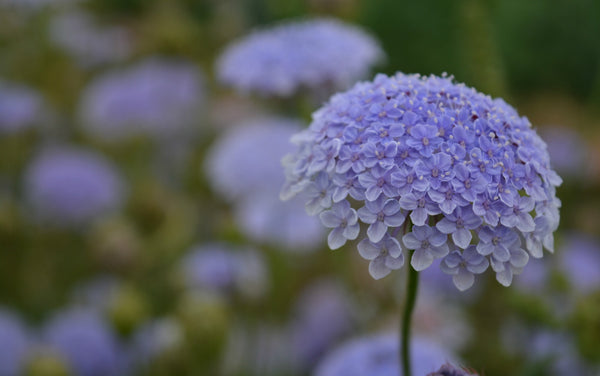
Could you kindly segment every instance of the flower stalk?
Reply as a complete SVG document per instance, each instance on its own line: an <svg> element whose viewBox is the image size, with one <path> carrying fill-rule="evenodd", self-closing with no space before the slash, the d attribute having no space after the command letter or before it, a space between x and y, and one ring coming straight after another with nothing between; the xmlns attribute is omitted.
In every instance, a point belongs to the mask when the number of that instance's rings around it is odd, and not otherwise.
<svg viewBox="0 0 600 376"><path fill-rule="evenodd" d="M412 376L411 370L410 345L412 313L413 313L417 295L419 278L419 272L409 266L407 274L407 282L406 299L402 318L401 331L400 360L402 372L400 376Z"/></svg>

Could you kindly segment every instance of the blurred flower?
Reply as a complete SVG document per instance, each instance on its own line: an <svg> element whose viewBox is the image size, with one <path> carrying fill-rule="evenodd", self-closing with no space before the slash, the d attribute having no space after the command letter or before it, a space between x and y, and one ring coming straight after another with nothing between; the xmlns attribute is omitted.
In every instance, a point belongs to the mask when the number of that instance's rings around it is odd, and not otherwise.
<svg viewBox="0 0 600 376"><path fill-rule="evenodd" d="M97 314L82 310L67 310L57 314L46 324L44 332L44 340L47 345L66 359L75 376L98 376L121 375L125 364L123 354L117 339L108 326Z"/></svg>
<svg viewBox="0 0 600 376"><path fill-rule="evenodd" d="M352 329L354 319L353 315L355 311L348 295L341 285L330 280L321 280L312 284L304 290L296 302L291 327L291 340L293 348L293 353L298 362L298 366L304 369L312 369L316 362L338 341Z"/></svg>
<svg viewBox="0 0 600 376"><path fill-rule="evenodd" d="M334 95L328 103L314 114L310 128L293 136L298 150L284 158L287 181L281 193L282 200L300 194L307 195L307 212L323 217L345 202L354 203L360 221L369 227L359 244L376 244L385 239L401 240L406 249L414 250L410 262L415 271L427 269L436 259L442 259L443 270L452 275L457 289L464 290L472 286L475 274L483 273L490 264L498 281L505 286L511 285L513 274L519 274L531 256L537 258L543 257L542 247L553 252L553 233L558 227L560 202L556 196L556 188L562 180L551 168L546 146L533 130L529 122L501 99L493 99L446 77L398 74L392 77L378 75L373 82L360 83L345 93ZM374 267L372 261L369 270L376 280L404 264L396 247L382 251L387 256ZM373 254L362 250L361 255L371 261ZM341 233L347 239L355 238L355 233Z"/></svg>
<svg viewBox="0 0 600 376"><path fill-rule="evenodd" d="M559 268L567 277L572 286L580 293L584 294L596 290L600 290L600 244L597 239L578 233L571 233L564 237L559 262Z"/></svg>
<svg viewBox="0 0 600 376"><path fill-rule="evenodd" d="M531 259L528 263L526 267L527 272L519 276L515 281L515 285L518 290L538 295L547 285L549 278L549 266L545 259Z"/></svg>
<svg viewBox="0 0 600 376"><path fill-rule="evenodd" d="M4 310L0 310L0 375L5 376L17 376L23 373L24 367L31 345L28 333L20 319L12 313Z"/></svg>
<svg viewBox="0 0 600 376"><path fill-rule="evenodd" d="M36 92L28 87L17 84L0 81L0 135L14 133L28 128L40 120L43 108L43 101L40 95Z"/></svg>
<svg viewBox="0 0 600 376"><path fill-rule="evenodd" d="M283 203L277 199L279 189L285 178L281 169L280 159L293 150L293 146L289 141L290 137L302 127L298 121L282 118L265 118L242 123L231 129L214 144L209 152L204 168L215 191L227 199L235 203L236 220L242 231L251 238L263 242L271 243L292 249L310 249L321 242L323 232L317 219L306 216L300 199L287 203Z"/></svg>
<svg viewBox="0 0 600 376"><path fill-rule="evenodd" d="M124 185L114 166L98 154L82 149L68 148L60 149L56 148L42 151L31 163L26 172L25 181L25 188L28 201L35 215L48 222L64 225L80 226L86 224L100 216L118 208L123 200L124 192Z"/></svg>
<svg viewBox="0 0 600 376"><path fill-rule="evenodd" d="M547 144L553 167L562 175L571 177L580 175L586 170L581 167L585 165L587 149L586 151L586 144L576 130L568 127L550 126L552 127L543 127L539 129L541 135Z"/></svg>
<svg viewBox="0 0 600 376"><path fill-rule="evenodd" d="M290 251L309 251L322 243L323 230L319 222L312 217L307 216L304 211L304 204L299 200L294 200L287 202L281 202L276 195L257 194L253 197L248 197L237 204L235 210L235 219L242 232L251 239L261 242L271 243Z"/></svg>
<svg viewBox="0 0 600 376"><path fill-rule="evenodd" d="M505 349L511 354L517 354L525 357L528 362L532 363L537 362L545 365L544 375L591 375L596 373L590 372L588 367L578 354L571 335L561 332L538 328L533 328L513 323L506 326L502 330Z"/></svg>
<svg viewBox="0 0 600 376"><path fill-rule="evenodd" d="M240 249L223 244L207 244L195 247L182 259L180 268L183 273L184 282L189 289L225 293L237 292L247 297L256 298L262 295L268 287L268 279L266 267L261 256L257 251L250 249Z"/></svg>
<svg viewBox="0 0 600 376"><path fill-rule="evenodd" d="M281 158L294 149L290 141L291 136L302 129L302 123L296 120L283 118L271 117L243 122L230 129L214 143L209 151L204 168L215 191L225 198L231 201L259 193L270 193L276 195L285 178L281 170Z"/></svg>
<svg viewBox="0 0 600 376"><path fill-rule="evenodd" d="M317 19L304 21L289 22L263 31L257 31L231 44L222 54L217 64L218 77L223 83L234 87L240 92L256 92L260 94L287 97L304 89L317 90L321 88L342 89L365 76L368 72L370 67L383 58L383 52L375 40L358 27L348 25L333 19Z"/></svg>
<svg viewBox="0 0 600 376"><path fill-rule="evenodd" d="M102 27L95 24L90 15L81 11L73 11L58 15L51 20L49 28L49 34L51 41L64 50L77 62L85 67L91 67L103 64L123 61L131 55L132 45L131 37L125 28L115 26L107 27Z"/></svg>
<svg viewBox="0 0 600 376"><path fill-rule="evenodd" d="M195 121L204 98L203 78L197 67L190 63L171 58L156 57L150 58L128 68L108 73L92 81L83 93L79 111L85 129L93 136L108 141L119 140L134 135L145 134L159 138L167 136L180 135Z"/></svg>
<svg viewBox="0 0 600 376"><path fill-rule="evenodd" d="M315 371L315 376L392 376L401 375L399 364L399 353L398 349L399 343L397 336L391 335L379 335L355 340L343 345L328 355ZM438 344L419 338L414 338L411 347L411 361L414 375L425 375L438 369L442 365L452 360L453 356L441 348Z"/></svg>

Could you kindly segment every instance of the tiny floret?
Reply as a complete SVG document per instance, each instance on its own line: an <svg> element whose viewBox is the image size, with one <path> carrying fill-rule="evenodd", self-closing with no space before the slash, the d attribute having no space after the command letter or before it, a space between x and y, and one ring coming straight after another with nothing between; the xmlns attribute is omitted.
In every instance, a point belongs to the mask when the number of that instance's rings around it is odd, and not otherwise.
<svg viewBox="0 0 600 376"><path fill-rule="evenodd" d="M546 146L527 120L501 99L494 99L462 84L454 83L452 77L409 75L399 73L391 77L379 75L371 82L358 83L350 90L333 96L323 107L314 113L311 126L292 138L298 149L283 160L287 179L281 192L282 200L302 193L309 214L320 215L324 225L333 229L329 247L337 248L357 238L359 254L370 261L369 271L376 280L403 266L405 256L416 271L424 270L439 258L442 270L451 275L457 288L464 291L473 285L475 276L491 268L501 285L510 286L514 275L522 271L530 257L541 258L544 248L553 253L553 232L558 228L560 201L556 196L556 189L562 181L552 168Z"/></svg>

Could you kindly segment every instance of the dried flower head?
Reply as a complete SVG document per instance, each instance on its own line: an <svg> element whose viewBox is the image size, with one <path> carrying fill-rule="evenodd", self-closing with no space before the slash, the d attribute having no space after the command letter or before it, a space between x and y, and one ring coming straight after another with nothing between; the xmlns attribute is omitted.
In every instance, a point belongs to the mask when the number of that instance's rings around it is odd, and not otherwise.
<svg viewBox="0 0 600 376"><path fill-rule="evenodd" d="M529 121L501 99L493 99L446 77L397 74L393 76L378 75L373 82L358 83L349 91L333 96L330 101L313 115L313 122L308 129L293 137L299 149L284 159L287 181L281 193L282 200L302 193L308 196L307 211L313 215L319 215L324 225L333 229L328 241L331 248L338 248L348 240L359 238L358 249L362 256L371 261L369 271L377 280L403 265L405 249L415 250L410 261L413 268L420 271L429 267L435 259L442 258L441 269L453 276L454 283L462 291L472 286L475 274L481 274L491 265L498 281L505 286L511 285L513 274L519 274L530 257L543 257L543 248L553 252L553 231L558 227L560 202L556 196L556 188L562 180L551 168L546 146L533 129ZM356 219L366 227L366 237L355 230Z"/></svg>

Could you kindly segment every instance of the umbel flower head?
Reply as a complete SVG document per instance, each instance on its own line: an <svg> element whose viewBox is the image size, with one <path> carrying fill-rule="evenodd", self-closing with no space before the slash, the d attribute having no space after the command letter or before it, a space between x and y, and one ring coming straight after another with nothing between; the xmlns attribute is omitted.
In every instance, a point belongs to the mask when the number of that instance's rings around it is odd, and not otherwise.
<svg viewBox="0 0 600 376"><path fill-rule="evenodd" d="M316 89L322 87L329 87L335 89L344 89L357 80L363 78L371 66L383 58L383 53L376 40L357 27L348 25L333 19L317 19L313 20L290 22L265 30L256 32L234 43L226 49L219 59L217 66L220 81L242 92L256 92L260 94L284 97L290 96L302 89Z"/></svg>
<svg viewBox="0 0 600 376"><path fill-rule="evenodd" d="M348 240L359 238L358 250L362 256L370 261L369 274L378 279L403 266L406 250L414 250L410 262L417 272L428 268L435 259L442 258L441 269L452 276L455 284L462 291L474 284L474 276L491 267L501 285L510 286L514 274L520 274L530 257L543 257L543 247L553 253L553 231L558 227L560 202L556 196L556 188L562 180L551 168L546 146L533 129L529 121L501 99L494 99L445 77L397 74L393 76L378 75L373 82L358 83L349 91L333 96L327 104L315 113L310 127L294 136L293 141L298 147L296 152L284 158L287 180L281 193L283 200L302 192L308 196L307 211L313 215L319 215L324 225L333 229L328 240L331 249L339 248ZM367 234L356 230L356 223L363 223Z"/></svg>

